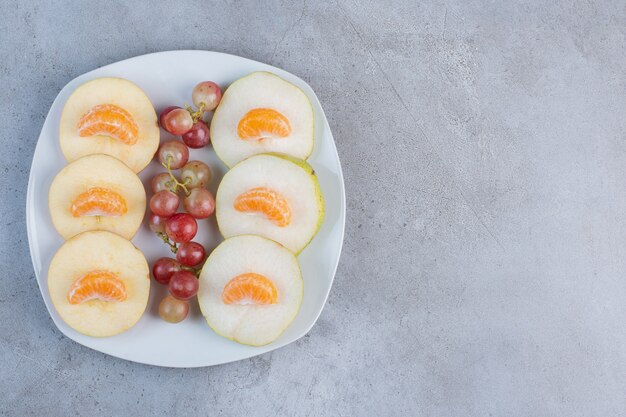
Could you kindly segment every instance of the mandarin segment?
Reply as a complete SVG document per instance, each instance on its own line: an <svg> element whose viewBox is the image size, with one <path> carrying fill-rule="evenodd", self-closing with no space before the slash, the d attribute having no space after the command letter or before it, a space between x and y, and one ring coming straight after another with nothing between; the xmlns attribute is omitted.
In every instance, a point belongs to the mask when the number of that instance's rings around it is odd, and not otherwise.
<svg viewBox="0 0 626 417"><path fill-rule="evenodd" d="M92 216L102 216L117 217L126 214L128 210L125 199L119 194L107 188L99 187L93 187L77 196L72 202L71 211L73 217Z"/></svg>
<svg viewBox="0 0 626 417"><path fill-rule="evenodd" d="M289 136L292 130L289 120L282 114L274 109L266 108L256 108L251 110L239 121L237 129L239 138L245 140L262 140L268 138L284 138Z"/></svg>
<svg viewBox="0 0 626 417"><path fill-rule="evenodd" d="M111 104L101 104L93 107L85 114L80 119L78 123L78 132L79 136L84 137L99 135L103 135L117 139L128 145L132 145L136 143L138 138L138 126L130 113L121 107Z"/></svg>
<svg viewBox="0 0 626 417"><path fill-rule="evenodd" d="M250 304L265 305L276 304L278 301L278 292L273 282L263 275L255 273L245 273L237 276L228 282L224 288L222 294L222 301L226 304Z"/></svg>
<svg viewBox="0 0 626 417"><path fill-rule="evenodd" d="M290 224L291 220L291 211L288 203L278 192L264 187L257 187L249 190L239 195L234 201L233 206L237 211L252 213L263 213L267 219L274 222L278 227L284 227Z"/></svg>
<svg viewBox="0 0 626 417"><path fill-rule="evenodd" d="M96 299L109 302L121 302L127 299L127 293L125 285L115 274L107 271L92 271L75 281L70 288L67 295L68 302L73 305L80 304L87 301Z"/></svg>

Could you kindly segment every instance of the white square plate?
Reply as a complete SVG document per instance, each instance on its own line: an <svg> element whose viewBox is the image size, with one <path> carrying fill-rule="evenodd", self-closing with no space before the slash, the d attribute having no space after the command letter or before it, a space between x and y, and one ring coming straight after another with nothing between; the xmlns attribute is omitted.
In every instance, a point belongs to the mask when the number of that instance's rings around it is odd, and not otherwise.
<svg viewBox="0 0 626 417"><path fill-rule="evenodd" d="M207 51L170 51L136 57L106 66L77 77L63 88L53 103L44 123L33 158L28 186L26 212L28 236L32 261L41 292L52 319L61 332L82 345L124 359L153 365L173 367L201 367L230 362L258 355L286 345L305 335L313 325L322 311L334 278L342 246L345 223L345 193L341 167L333 137L326 118L315 93L303 80L281 69L240 57ZM58 143L58 128L61 111L69 95L82 83L98 77L122 77L132 81L145 91L158 111L169 105L190 104L192 88L200 81L211 80L225 88L235 80L254 71L268 71L276 74L298 86L307 94L314 108L315 120L315 147L309 161L317 173L326 205L325 219L318 234L298 258L302 270L305 289L301 309L294 321L276 341L263 347L244 346L218 336L209 328L201 314L195 299L191 304L190 316L181 323L174 325L162 321L157 314L158 303L166 293L166 288L152 280L150 300L146 311L138 324L125 333L110 338L95 338L83 335L73 330L62 321L50 300L47 283L47 272L51 259L63 241L53 227L48 210L48 191L53 178L66 163ZM169 250L149 229L145 222L132 242L145 254L150 264L161 256L171 256ZM210 189L214 194L226 169L210 147L192 151L190 159L201 160L209 164L215 174ZM209 252L222 240L213 216L208 220L199 221L199 230L195 240L203 244ZM153 175L163 169L154 161L139 175L149 192L149 182ZM162 130L161 140L171 139L170 135Z"/></svg>

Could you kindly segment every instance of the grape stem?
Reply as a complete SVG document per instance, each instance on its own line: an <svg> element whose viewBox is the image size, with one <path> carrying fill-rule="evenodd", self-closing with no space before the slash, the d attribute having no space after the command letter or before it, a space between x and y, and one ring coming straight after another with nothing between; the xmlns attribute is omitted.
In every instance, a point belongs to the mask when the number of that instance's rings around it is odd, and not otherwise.
<svg viewBox="0 0 626 417"><path fill-rule="evenodd" d="M194 111L192 106L186 105L185 106L186 110L189 112L192 118L194 125L198 120L202 120L202 118L205 112L205 106L206 106L204 102L201 102L200 105L197 110Z"/></svg>
<svg viewBox="0 0 626 417"><path fill-rule="evenodd" d="M193 272L197 279L199 276L205 263L206 263L206 259L209 257L205 257L204 261L198 266L196 268Z"/></svg>
<svg viewBox="0 0 626 417"><path fill-rule="evenodd" d="M199 278L199 276L206 261L208 257L209 256L205 256L205 258L200 264L193 267L182 265L181 264L181 268L194 274L196 278Z"/></svg>
<svg viewBox="0 0 626 417"><path fill-rule="evenodd" d="M190 192L187 187L187 186L191 180L190 178L186 178L182 183L175 177L171 169L171 163L173 159L172 155L168 155L167 159L167 163L162 164L166 169L171 179L166 184L169 190L176 193L178 186L182 188L187 196L191 193Z"/></svg>
<svg viewBox="0 0 626 417"><path fill-rule="evenodd" d="M160 232L156 232L157 236L162 239L163 242L169 246L171 251L175 254L177 253L178 249L178 248L175 242L171 242L167 234Z"/></svg>
<svg viewBox="0 0 626 417"><path fill-rule="evenodd" d="M171 251L175 254L177 253L178 247L176 243L171 241L167 235L167 234L160 232L156 232L157 236L166 244L168 245ZM198 278L204 265L206 261L206 257L203 262L199 266L193 267L182 265L181 266L182 269L193 273L196 278Z"/></svg>
<svg viewBox="0 0 626 417"><path fill-rule="evenodd" d="M199 275L202 269L202 265L198 267L190 267L183 265L181 265L181 268L186 271L193 273L196 278L199 278Z"/></svg>

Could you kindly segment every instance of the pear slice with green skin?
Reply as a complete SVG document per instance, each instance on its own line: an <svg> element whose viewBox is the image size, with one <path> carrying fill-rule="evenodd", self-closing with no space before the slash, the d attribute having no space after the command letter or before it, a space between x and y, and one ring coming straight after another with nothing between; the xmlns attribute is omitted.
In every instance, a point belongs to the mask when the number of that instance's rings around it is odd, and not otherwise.
<svg viewBox="0 0 626 417"><path fill-rule="evenodd" d="M314 137L314 113L312 105L308 97L301 89L278 76L268 72L254 72L233 82L225 92L212 118L210 129L212 145L218 157L226 166L231 167L242 160L256 154L272 152L278 152L304 159L308 158L313 151ZM291 132L286 137L269 137L262 140L251 140L241 139L238 134L238 124L246 114L255 109L270 109L276 111L290 122Z"/></svg>
<svg viewBox="0 0 626 417"><path fill-rule="evenodd" d="M216 214L219 230L225 238L245 234L254 234L274 240L298 254L308 245L322 225L325 211L324 201L319 183L313 169L306 161L290 156L275 154L259 154L242 161L225 174L218 189L216 199ZM282 227L266 217L262 212L253 213L238 211L233 205L238 196L256 187L264 187L277 193L286 200L291 212L291 222L286 226Z"/></svg>
<svg viewBox="0 0 626 417"><path fill-rule="evenodd" d="M225 239L208 257L199 276L198 302L201 310L208 324L218 335L239 343L254 346L261 346L272 342L278 338L296 317L302 303L304 287L300 267L294 254L279 243L259 236L243 235ZM270 280L277 290L278 296L277 303L264 305L248 304L225 304L222 299L224 288L233 278L246 273L257 273Z"/></svg>
<svg viewBox="0 0 626 417"><path fill-rule="evenodd" d="M317 176L313 167L306 161L289 155L272 152L267 154L274 156L284 159L295 164L299 166L304 170L311 176L313 177L313 180L316 186L316 202L317 206L321 208L321 213L318 218L318 222L316 226L315 231L313 235L303 248L295 252L297 256L310 242L317 233L321 227L324 219L325 213L325 205L323 196L319 182Z"/></svg>

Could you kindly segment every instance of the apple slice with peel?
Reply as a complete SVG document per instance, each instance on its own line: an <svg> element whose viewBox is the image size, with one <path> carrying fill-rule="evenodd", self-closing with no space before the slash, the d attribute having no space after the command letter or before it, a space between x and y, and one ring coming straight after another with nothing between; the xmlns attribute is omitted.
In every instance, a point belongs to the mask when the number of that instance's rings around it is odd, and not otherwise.
<svg viewBox="0 0 626 417"><path fill-rule="evenodd" d="M129 241L113 233L102 231L91 231L80 234L69 240L58 250L51 262L48 273L48 287L52 303L62 319L71 327L77 331L88 336L101 337L113 336L130 328L139 320L146 308L149 296L150 286L149 267L143 254Z"/></svg>
<svg viewBox="0 0 626 417"><path fill-rule="evenodd" d="M129 240L134 236L141 224L145 212L146 202L146 194L142 183L137 175L122 162L108 155L97 154L83 157L69 164L56 175L49 190L49 209L54 227L66 239L86 231L95 230L107 230L118 234Z"/></svg>
<svg viewBox="0 0 626 417"><path fill-rule="evenodd" d="M107 154L121 160L135 172L141 171L151 160L159 145L160 133L155 110L147 95L136 85L130 81L119 78L106 77L92 80L81 85L70 96L64 106L59 123L59 138L61 150L69 162L90 154Z"/></svg>

